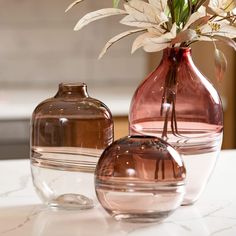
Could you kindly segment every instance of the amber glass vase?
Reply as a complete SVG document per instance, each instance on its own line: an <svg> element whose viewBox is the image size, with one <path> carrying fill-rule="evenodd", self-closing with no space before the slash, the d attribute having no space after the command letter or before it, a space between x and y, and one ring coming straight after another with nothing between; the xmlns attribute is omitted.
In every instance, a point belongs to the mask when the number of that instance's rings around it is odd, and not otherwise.
<svg viewBox="0 0 236 236"><path fill-rule="evenodd" d="M57 207L83 209L92 207L94 202L90 199L96 196L93 189L93 174L98 160L101 154L106 147L113 142L113 123L111 114L109 110L102 102L90 97L87 92L87 86L83 83L61 83L57 94L52 98L45 100L37 106L33 113L31 123L31 166L33 181L36 190L43 201L51 206Z"/></svg>
<svg viewBox="0 0 236 236"><path fill-rule="evenodd" d="M219 95L212 85L193 63L190 48L169 48L164 50L163 57L160 64L153 73L150 74L138 87L133 97L130 108L129 119L130 134L154 135L162 138L172 145L182 156L186 167L187 175L187 183L184 204L191 204L198 199L206 184L214 168L221 147L223 128L223 117L222 104Z"/></svg>

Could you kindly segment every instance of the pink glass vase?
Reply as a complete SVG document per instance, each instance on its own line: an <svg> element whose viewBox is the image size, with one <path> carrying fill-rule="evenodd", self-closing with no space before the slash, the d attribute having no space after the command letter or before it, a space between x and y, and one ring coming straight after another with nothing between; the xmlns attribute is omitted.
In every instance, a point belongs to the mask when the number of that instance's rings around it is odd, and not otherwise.
<svg viewBox="0 0 236 236"><path fill-rule="evenodd" d="M106 211L117 220L122 220L132 222L157 222L162 220L175 211L182 203L185 191L185 168L179 153L167 143L159 138L150 136L127 136L116 141L107 147L102 154L98 162L95 173L95 187L97 196L99 201Z"/></svg>
<svg viewBox="0 0 236 236"><path fill-rule="evenodd" d="M155 71L150 74L145 80L141 82L134 95L131 103L129 117L130 134L135 135L139 134L144 135L153 135L162 138L173 146L182 155L186 168L187 173L186 184L186 192L183 204L186 205L194 203L199 197L205 186L214 168L219 153L221 148L223 131L223 115L222 104L219 95L212 85L201 73L193 63L190 48L169 48L164 50L162 61Z"/></svg>

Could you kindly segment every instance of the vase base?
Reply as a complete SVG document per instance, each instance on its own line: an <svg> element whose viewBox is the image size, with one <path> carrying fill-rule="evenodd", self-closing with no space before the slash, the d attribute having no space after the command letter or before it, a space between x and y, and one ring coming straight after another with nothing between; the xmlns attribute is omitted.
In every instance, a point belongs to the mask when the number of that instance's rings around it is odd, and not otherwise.
<svg viewBox="0 0 236 236"><path fill-rule="evenodd" d="M79 194L64 194L49 202L49 204L48 204L50 207L63 209L70 210L80 210L89 209L94 207L93 201L87 197Z"/></svg>
<svg viewBox="0 0 236 236"><path fill-rule="evenodd" d="M159 212L141 213L111 213L112 216L118 221L123 221L133 223L156 223L160 222L166 218L174 212L174 210L170 210L172 211Z"/></svg>
<svg viewBox="0 0 236 236"><path fill-rule="evenodd" d="M197 200L198 199L194 200L189 200L188 199L184 200L181 204L181 206L189 206L194 205Z"/></svg>

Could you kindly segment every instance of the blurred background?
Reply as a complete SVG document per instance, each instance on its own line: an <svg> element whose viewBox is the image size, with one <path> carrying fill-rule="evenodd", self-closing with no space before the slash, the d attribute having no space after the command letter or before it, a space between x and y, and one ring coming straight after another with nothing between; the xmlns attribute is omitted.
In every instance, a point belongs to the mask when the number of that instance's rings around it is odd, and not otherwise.
<svg viewBox="0 0 236 236"><path fill-rule="evenodd" d="M100 8L111 6L111 0L88 0L75 7L65 15L64 11L73 0L39 0L0 0L0 158L29 158L29 130L31 114L36 105L43 100L54 95L60 82L85 82L88 86L90 95L101 100L108 105L114 115L115 125L115 139L128 133L127 115L131 98L135 89L143 78L157 66L160 60L161 53L148 54L139 49L134 55L130 54L133 36L121 41L111 48L102 60L97 60L98 55L108 39L126 29L125 27L117 24L119 17L113 17L93 23L79 32L74 32L73 28L79 18L87 12ZM213 45L209 43L199 43L193 46L193 55L195 63L199 68L212 82L221 94L224 105L225 118L224 125L224 141L223 148L236 148L235 103L236 54L231 48L220 46L228 58L228 69L224 81L214 81L214 70Z"/></svg>

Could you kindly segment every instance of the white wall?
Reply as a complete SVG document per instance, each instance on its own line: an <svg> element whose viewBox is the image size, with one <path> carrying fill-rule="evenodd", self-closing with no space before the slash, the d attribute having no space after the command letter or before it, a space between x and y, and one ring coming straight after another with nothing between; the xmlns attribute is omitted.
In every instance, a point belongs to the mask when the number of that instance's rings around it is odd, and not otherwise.
<svg viewBox="0 0 236 236"><path fill-rule="evenodd" d="M73 32L73 28L78 19L86 12L111 5L112 0L87 0L76 7L70 12L65 15L64 10L73 0L0 0L0 83L2 87L55 87L59 82L66 81L82 81L91 86L116 84L136 86L146 73L146 59L142 51L136 52L132 57L130 54L131 44L133 37L126 39L114 46L106 56L98 62L97 57L101 49L109 38L125 29L127 29L117 23L118 17L106 19L92 24L86 28L79 32Z"/></svg>

